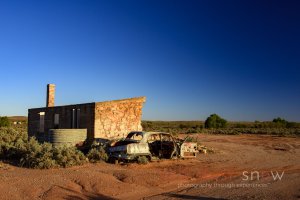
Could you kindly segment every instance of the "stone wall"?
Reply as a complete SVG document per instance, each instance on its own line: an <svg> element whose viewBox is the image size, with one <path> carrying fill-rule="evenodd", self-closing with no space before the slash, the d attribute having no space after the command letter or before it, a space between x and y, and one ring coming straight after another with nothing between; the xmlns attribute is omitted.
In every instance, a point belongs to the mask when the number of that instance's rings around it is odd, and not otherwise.
<svg viewBox="0 0 300 200"><path fill-rule="evenodd" d="M141 121L142 113L142 108L144 103L146 99L145 97L139 97L137 98L125 99L121 100L102 102L96 103L95 108L95 122L94 129L95 133L94 138L120 138L124 137L131 131L142 131Z"/></svg>
<svg viewBox="0 0 300 200"><path fill-rule="evenodd" d="M49 129L53 129L86 128L88 139L91 140L94 138L119 138L124 137L131 131L141 131L142 129L141 125L142 109L144 103L146 99L145 97L140 97L136 98L111 101L94 103L92 103L71 105L28 109L28 132L29 136L34 136L37 138L47 137ZM44 113L44 127L43 131L40 131L40 113ZM77 116L77 112L79 109L78 116L76 118L76 123L78 118L78 125L74 126L74 114ZM55 119L58 115L59 124L55 124Z"/></svg>

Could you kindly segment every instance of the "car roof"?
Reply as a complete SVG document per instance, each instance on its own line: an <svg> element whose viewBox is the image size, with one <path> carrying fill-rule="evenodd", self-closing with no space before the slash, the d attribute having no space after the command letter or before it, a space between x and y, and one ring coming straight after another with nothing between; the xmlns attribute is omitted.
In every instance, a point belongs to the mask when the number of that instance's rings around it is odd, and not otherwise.
<svg viewBox="0 0 300 200"><path fill-rule="evenodd" d="M152 132L138 131L133 131L128 134L135 133L142 133L144 135L148 135L146 136L151 135L159 134L172 135L170 133L162 132Z"/></svg>

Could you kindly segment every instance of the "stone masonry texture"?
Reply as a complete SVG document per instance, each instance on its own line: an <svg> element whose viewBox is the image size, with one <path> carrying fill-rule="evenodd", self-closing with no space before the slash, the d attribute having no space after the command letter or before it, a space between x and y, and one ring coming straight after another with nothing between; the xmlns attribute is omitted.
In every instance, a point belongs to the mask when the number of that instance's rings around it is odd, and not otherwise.
<svg viewBox="0 0 300 200"><path fill-rule="evenodd" d="M136 98L120 100L96 103L95 110L95 138L119 138L126 137L127 133L131 131L142 131L141 120L142 112L142 108L144 103L146 99L145 97L139 97L141 98Z"/></svg>
<svg viewBox="0 0 300 200"><path fill-rule="evenodd" d="M143 104L145 103L146 99L144 96L135 98L93 103L49 107L28 109L28 132L29 136L34 136L38 138L42 138L48 134L49 129L59 128L64 129L72 128L73 110L80 110L79 119L79 124L77 128L86 128L89 140L96 138L105 138L103 139L120 138L124 137L131 131L142 131L141 121ZM39 132L40 122L40 112L45 112L44 123L44 132ZM55 114L59 116L59 124L56 128L54 122Z"/></svg>
<svg viewBox="0 0 300 200"><path fill-rule="evenodd" d="M55 85L53 84L48 84L47 87L47 98L46 107L54 107L55 101Z"/></svg>

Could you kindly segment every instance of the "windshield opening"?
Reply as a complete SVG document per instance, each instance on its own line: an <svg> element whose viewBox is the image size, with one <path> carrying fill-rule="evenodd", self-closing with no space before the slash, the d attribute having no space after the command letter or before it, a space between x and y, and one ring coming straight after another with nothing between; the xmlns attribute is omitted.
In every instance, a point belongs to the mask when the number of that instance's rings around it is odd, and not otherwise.
<svg viewBox="0 0 300 200"><path fill-rule="evenodd" d="M141 132L132 132L134 133L129 133L127 137L125 138L128 139L139 141L142 140L143 137L143 133Z"/></svg>

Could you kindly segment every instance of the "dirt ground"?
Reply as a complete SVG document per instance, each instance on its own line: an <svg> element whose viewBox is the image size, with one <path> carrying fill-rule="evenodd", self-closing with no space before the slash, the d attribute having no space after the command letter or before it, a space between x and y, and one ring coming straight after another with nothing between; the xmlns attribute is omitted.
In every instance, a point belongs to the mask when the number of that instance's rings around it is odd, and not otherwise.
<svg viewBox="0 0 300 200"><path fill-rule="evenodd" d="M0 199L75 199L79 200L106 199L300 199L300 138L250 135L229 136L213 135L193 135L200 139L201 143L214 149L216 153L206 154L200 154L196 159L153 162L146 165L131 164L125 165L116 165L103 163L93 164L87 164L82 166L63 169L37 170L21 168L6 164L0 164ZM272 178L277 172L282 180Z"/></svg>

